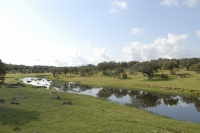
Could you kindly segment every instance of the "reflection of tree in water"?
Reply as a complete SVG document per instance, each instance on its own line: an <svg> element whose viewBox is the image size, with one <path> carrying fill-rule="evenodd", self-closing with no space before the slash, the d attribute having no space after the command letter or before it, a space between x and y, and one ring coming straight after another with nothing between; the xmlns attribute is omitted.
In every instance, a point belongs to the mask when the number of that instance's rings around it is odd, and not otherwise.
<svg viewBox="0 0 200 133"><path fill-rule="evenodd" d="M161 104L161 101L157 95L153 93L149 92L142 92L142 91L138 93L133 97L132 101L134 105L135 104L136 104L140 106L145 108L159 106L157 105Z"/></svg>
<svg viewBox="0 0 200 133"><path fill-rule="evenodd" d="M193 103L194 103L194 102L196 98L183 97L182 96L182 101L188 104Z"/></svg>
<svg viewBox="0 0 200 133"><path fill-rule="evenodd" d="M130 92L128 93L130 97L135 98L136 94L137 96L140 91L130 90L132 91L128 91Z"/></svg>
<svg viewBox="0 0 200 133"><path fill-rule="evenodd" d="M179 103L179 99L173 96L167 95L163 95L163 98L162 96L164 103L164 104L169 105L171 106L176 105Z"/></svg>
<svg viewBox="0 0 200 133"><path fill-rule="evenodd" d="M113 89L105 88L103 88L103 89L99 91L97 95L98 97L109 98L113 93Z"/></svg>
<svg viewBox="0 0 200 133"><path fill-rule="evenodd" d="M196 110L199 112L200 112L200 100L196 98L194 103L195 103Z"/></svg>
<svg viewBox="0 0 200 133"><path fill-rule="evenodd" d="M194 103L194 105L197 111L200 112L200 99L196 98L184 97L182 97L182 101L188 104L193 103Z"/></svg>
<svg viewBox="0 0 200 133"><path fill-rule="evenodd" d="M94 89L93 88L93 87L86 85L80 85L78 86L80 90L81 91L85 91Z"/></svg>
<svg viewBox="0 0 200 133"><path fill-rule="evenodd" d="M127 95L128 93L128 91L124 89L114 89L114 94L117 98L121 98Z"/></svg>
<svg viewBox="0 0 200 133"><path fill-rule="evenodd" d="M70 91L68 90L73 91L74 89L78 89L75 91L82 92L88 90L90 90L94 88L92 87L87 85L83 85L71 83L64 83L56 86L59 88L60 88L61 91Z"/></svg>

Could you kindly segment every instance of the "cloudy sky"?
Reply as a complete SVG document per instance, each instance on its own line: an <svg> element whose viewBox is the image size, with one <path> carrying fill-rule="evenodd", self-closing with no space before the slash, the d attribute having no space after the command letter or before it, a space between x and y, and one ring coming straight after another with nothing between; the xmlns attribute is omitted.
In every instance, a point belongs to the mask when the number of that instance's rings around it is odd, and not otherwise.
<svg viewBox="0 0 200 133"><path fill-rule="evenodd" d="M200 57L200 0L124 0L120 1L110 0L0 0L0 57L5 63L29 65L41 65L64 66L73 66L89 64L96 64L103 61L114 61L118 62L135 60L140 61L162 58L179 58Z"/></svg>

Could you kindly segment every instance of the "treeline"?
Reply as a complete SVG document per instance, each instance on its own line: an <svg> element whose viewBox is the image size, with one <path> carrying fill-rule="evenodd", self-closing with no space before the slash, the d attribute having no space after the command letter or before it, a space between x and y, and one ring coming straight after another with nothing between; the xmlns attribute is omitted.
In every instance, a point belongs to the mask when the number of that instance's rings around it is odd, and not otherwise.
<svg viewBox="0 0 200 133"><path fill-rule="evenodd" d="M200 58L192 58L174 59L160 58L156 60L145 61L141 62L137 61L123 62L117 62L113 61L107 62L103 62L99 63L96 65L91 64L73 67L72 66L68 67L68 66L63 67L47 66L43 66L39 65L31 66L20 65L8 64L7 65L10 69L9 73L20 73L24 74L29 73L51 73L55 76L57 74L62 74L62 73L66 75L68 73L76 74L80 74L80 76L93 76L100 72L102 73L102 76L110 76L124 79L127 78L127 73L125 72L129 72L131 74L135 74L138 72L140 72L148 76L150 80L156 72L163 69L167 69L169 70L171 74L176 74L175 69L176 68L182 68L184 67L187 71L191 70L200 73ZM163 78L165 78L165 75L163 75Z"/></svg>

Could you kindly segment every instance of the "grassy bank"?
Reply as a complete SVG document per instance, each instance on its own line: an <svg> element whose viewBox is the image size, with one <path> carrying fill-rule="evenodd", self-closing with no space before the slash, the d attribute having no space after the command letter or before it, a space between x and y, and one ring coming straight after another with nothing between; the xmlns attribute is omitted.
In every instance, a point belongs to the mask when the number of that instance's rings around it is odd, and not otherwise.
<svg viewBox="0 0 200 133"><path fill-rule="evenodd" d="M63 93L57 92L57 95L61 96L61 100L54 100L55 95L49 95L54 90L49 90L40 88L28 87L10 88L4 87L0 89L0 98L6 100L5 103L0 103L0 133L12 133L16 130L22 133L32 133L36 132L47 133L62 133L71 132L69 133L78 132L104 132L171 132L199 132L200 128L200 125L186 122L178 121L154 115L154 114L141 110L123 105L108 102L102 99L94 98L94 97L75 94L67 93ZM73 105L62 105L62 103L67 101L71 101ZM13 99L20 104L19 105L11 104L10 103Z"/></svg>
<svg viewBox="0 0 200 133"><path fill-rule="evenodd" d="M200 97L200 74L196 74L194 71L190 71L180 70L176 72L176 75L173 75L169 74L169 71L163 70L155 74L155 76L150 80L146 77L139 73L136 75L128 75L128 79L122 79L114 78L109 76L105 77L106 76L101 76L101 72L96 75L89 77L82 77L78 75L71 74L67 74L66 77L63 75L57 75L54 77L51 76L53 75L45 76L54 80L58 79L64 81L71 81L78 82L84 84L95 85L93 86L110 87L122 88L133 89L140 89L150 91L165 93L176 93L185 95L190 95L194 97ZM161 73L168 74L169 79L162 79L160 76Z"/></svg>
<svg viewBox="0 0 200 133"><path fill-rule="evenodd" d="M187 133L189 132L193 133L195 132L199 132L200 128L199 124L192 123L174 120L164 117L158 116L152 113L128 106L109 102L102 99L96 98L89 96L67 93L56 92L57 91L49 89L38 88L26 85L26 87L9 88L5 86L0 86L0 99L4 99L6 102L0 102L0 133L10 133L14 132L29 133L39 132L40 133L64 133L68 132L72 133L95 132L99 133L116 132L124 132L128 133L137 132L153 132L151 133L162 132L166 133L171 132L183 132ZM81 83L85 83L97 85L112 85L112 83L116 83L115 87L118 85L123 87L123 83L124 84L133 79L124 80L120 80L108 77L103 78L99 76L92 78L79 77L74 75L68 75L65 78L63 75L53 78L55 79L59 78L60 80L79 81L79 79ZM31 74L29 75L13 74L8 74L7 76L6 83L17 83L19 78L29 76L39 76ZM71 101L73 105L62 105L62 103L67 101ZM139 81L143 79L143 82L150 84L152 82L144 80L143 77L136 79ZM56 100L55 97L57 95L61 97L61 100ZM18 102L19 105L9 103L13 101ZM53 77L47 74L45 75L41 75L51 78ZM52 96L51 92L55 92L57 93ZM125 88L131 86L130 82ZM104 84L102 84L103 81L107 82ZM141 75L137 75L138 77Z"/></svg>

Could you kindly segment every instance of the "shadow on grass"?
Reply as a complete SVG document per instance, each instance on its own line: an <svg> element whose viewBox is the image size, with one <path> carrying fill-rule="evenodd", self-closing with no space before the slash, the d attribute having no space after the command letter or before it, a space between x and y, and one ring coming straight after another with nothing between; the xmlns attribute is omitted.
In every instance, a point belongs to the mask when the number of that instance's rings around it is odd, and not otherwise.
<svg viewBox="0 0 200 133"><path fill-rule="evenodd" d="M74 78L78 76L65 76L69 78Z"/></svg>
<svg viewBox="0 0 200 133"><path fill-rule="evenodd" d="M149 80L147 79L149 81L170 81L175 79L177 78L169 78L165 79L157 78L153 78Z"/></svg>
<svg viewBox="0 0 200 133"><path fill-rule="evenodd" d="M178 78L172 77L166 78L166 79L158 77L159 76L155 76L149 80L148 79L148 77L144 77L145 82L146 81L169 81L177 79Z"/></svg>
<svg viewBox="0 0 200 133"><path fill-rule="evenodd" d="M39 116L41 115L36 111L28 111L21 109L16 109L5 107L0 106L0 122L5 124L19 126L23 125L32 121L36 121L40 120Z"/></svg>
<svg viewBox="0 0 200 133"><path fill-rule="evenodd" d="M184 78L188 76L190 76L192 75L187 73L184 73L180 74L175 74L178 76Z"/></svg>

